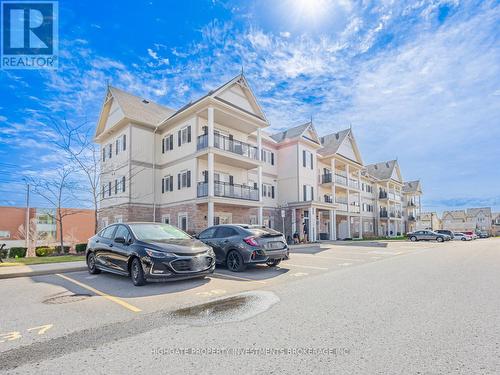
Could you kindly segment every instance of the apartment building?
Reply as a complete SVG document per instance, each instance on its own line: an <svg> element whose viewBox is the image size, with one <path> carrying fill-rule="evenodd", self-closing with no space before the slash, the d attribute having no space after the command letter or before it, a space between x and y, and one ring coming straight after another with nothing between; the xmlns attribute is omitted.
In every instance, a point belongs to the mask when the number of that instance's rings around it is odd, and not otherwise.
<svg viewBox="0 0 500 375"><path fill-rule="evenodd" d="M421 204L421 200L422 190L420 180L405 182L403 186L403 217L405 224L405 231L406 233L414 231L417 229L417 222L420 218L422 205Z"/></svg>
<svg viewBox="0 0 500 375"><path fill-rule="evenodd" d="M360 238L364 236L396 235L404 230L402 211L402 189L404 184L397 160L364 166L352 129L347 129L320 137L311 121L275 134L267 131L269 124L245 77L238 76L178 110L165 107L113 87L108 87L95 134L95 141L101 145L101 203L99 211L99 226L104 226L112 222L129 221L159 221L173 224L189 232L197 232L213 224L228 223L263 224L283 231L290 237L295 233L310 239Z"/></svg>
<svg viewBox="0 0 500 375"><path fill-rule="evenodd" d="M500 212L495 212L497 213L492 213L492 221L491 234L494 236L500 236Z"/></svg>
<svg viewBox="0 0 500 375"><path fill-rule="evenodd" d="M443 229L441 220L436 212L421 212L419 218L416 223L416 230L430 229L433 230Z"/></svg>

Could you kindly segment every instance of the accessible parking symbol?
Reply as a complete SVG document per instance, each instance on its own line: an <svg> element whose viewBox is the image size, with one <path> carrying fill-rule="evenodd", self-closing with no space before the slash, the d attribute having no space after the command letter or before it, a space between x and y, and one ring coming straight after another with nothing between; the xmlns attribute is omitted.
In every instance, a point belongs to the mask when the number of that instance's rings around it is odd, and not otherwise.
<svg viewBox="0 0 500 375"><path fill-rule="evenodd" d="M54 1L26 2L15 1L2 1L1 6L2 11L1 20L1 69L54 69L58 67L58 3Z"/></svg>

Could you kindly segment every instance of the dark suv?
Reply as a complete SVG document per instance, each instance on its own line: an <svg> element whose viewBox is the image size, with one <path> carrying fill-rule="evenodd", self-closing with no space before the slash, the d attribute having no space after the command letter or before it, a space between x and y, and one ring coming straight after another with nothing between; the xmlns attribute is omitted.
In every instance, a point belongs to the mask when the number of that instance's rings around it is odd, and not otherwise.
<svg viewBox="0 0 500 375"><path fill-rule="evenodd" d="M455 236L454 237L454 232L453 232L449 230L437 230L434 232L438 233L443 234L450 236L452 240L453 240Z"/></svg>
<svg viewBox="0 0 500 375"><path fill-rule="evenodd" d="M262 226L239 224L232 224L230 225L219 225L210 227L199 234L197 238L214 249L217 264L226 264L228 269L234 272L240 272L246 269L247 264L266 264L271 267L277 266L283 260L288 259L289 255L289 250L284 237L281 233L269 228Z"/></svg>
<svg viewBox="0 0 500 375"><path fill-rule="evenodd" d="M89 239L86 252L86 257L88 269L91 274L99 274L102 270L131 277L134 285L139 286L144 284L148 281L158 281L172 279L183 279L204 276L214 272L215 266L215 254L211 248L176 227L167 224L153 223L130 223L126 224L113 224L103 229L97 234Z"/></svg>

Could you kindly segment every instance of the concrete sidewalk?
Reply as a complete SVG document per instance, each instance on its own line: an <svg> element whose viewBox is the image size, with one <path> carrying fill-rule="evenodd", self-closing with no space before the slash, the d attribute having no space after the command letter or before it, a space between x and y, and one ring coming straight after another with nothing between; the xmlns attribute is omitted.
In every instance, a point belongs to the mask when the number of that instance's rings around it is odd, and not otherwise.
<svg viewBox="0 0 500 375"><path fill-rule="evenodd" d="M44 275L59 273L72 272L86 270L87 268L85 261L76 261L74 262L67 262L43 264L31 265L19 265L3 267L0 267L0 279L14 278L19 277L26 277Z"/></svg>

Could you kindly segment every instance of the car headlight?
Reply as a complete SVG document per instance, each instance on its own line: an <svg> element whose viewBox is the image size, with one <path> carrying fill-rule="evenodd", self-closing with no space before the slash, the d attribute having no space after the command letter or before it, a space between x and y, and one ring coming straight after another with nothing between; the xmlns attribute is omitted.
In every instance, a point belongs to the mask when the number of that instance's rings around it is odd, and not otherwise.
<svg viewBox="0 0 500 375"><path fill-rule="evenodd" d="M215 253L213 249L213 248L210 247L207 251L207 255L211 257L215 257Z"/></svg>
<svg viewBox="0 0 500 375"><path fill-rule="evenodd" d="M176 254L167 252L156 251L151 249L146 248L145 250L148 255L148 256L157 258L176 257Z"/></svg>

